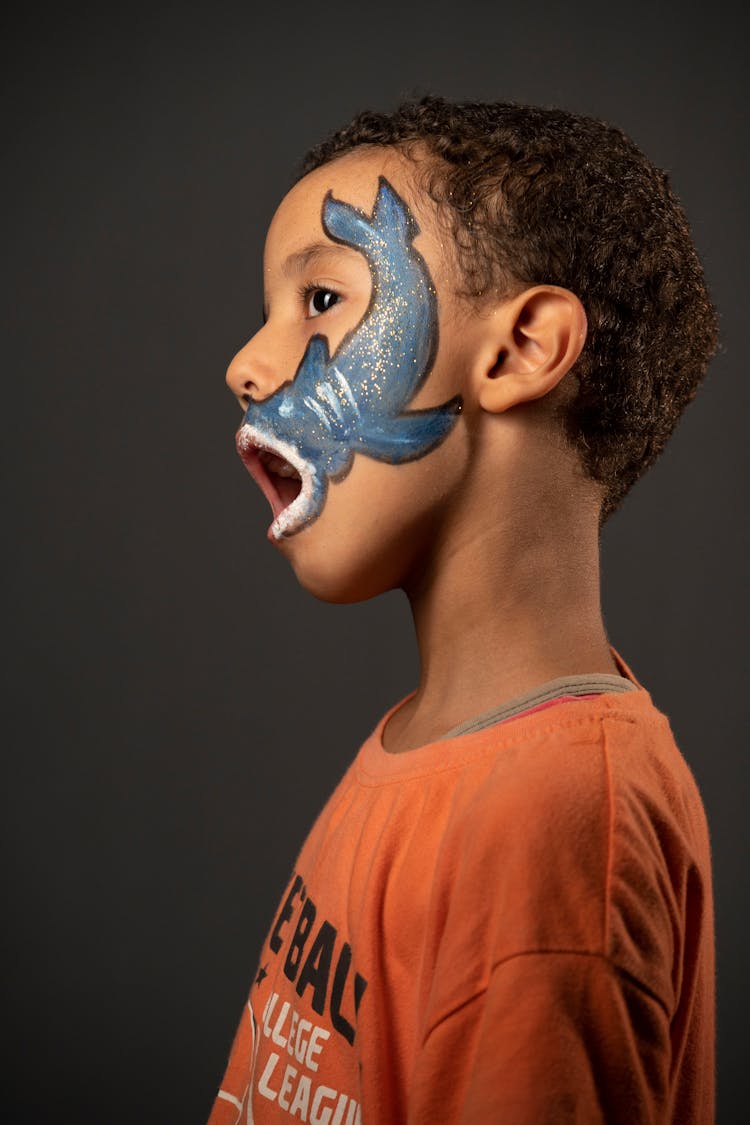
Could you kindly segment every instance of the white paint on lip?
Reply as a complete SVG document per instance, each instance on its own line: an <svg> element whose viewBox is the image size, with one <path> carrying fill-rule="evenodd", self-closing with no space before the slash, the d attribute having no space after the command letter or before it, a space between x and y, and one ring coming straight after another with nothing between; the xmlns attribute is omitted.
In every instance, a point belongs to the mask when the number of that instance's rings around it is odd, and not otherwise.
<svg viewBox="0 0 750 1125"><path fill-rule="evenodd" d="M246 422L238 431L236 439L237 448L241 456L251 450L263 450L277 455L289 462L299 474L302 484L300 492L294 501L280 512L274 519L270 529L273 536L277 540L293 534L303 526L312 511L313 484L316 473L314 467L302 457L296 447L267 434Z"/></svg>

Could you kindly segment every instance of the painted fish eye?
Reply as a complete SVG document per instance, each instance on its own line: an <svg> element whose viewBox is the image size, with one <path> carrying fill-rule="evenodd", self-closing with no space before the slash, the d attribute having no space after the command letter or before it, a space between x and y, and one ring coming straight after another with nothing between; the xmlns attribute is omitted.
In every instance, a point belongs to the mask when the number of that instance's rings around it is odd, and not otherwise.
<svg viewBox="0 0 750 1125"><path fill-rule="evenodd" d="M307 315L311 318L316 317L327 311L339 301L339 295L335 292L329 289L323 288L314 288L309 295L307 305Z"/></svg>

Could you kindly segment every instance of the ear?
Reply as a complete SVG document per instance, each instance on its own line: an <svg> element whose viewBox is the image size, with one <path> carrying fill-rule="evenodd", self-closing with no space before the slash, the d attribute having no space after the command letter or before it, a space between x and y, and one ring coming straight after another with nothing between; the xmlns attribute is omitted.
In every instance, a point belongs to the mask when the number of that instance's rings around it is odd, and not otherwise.
<svg viewBox="0 0 750 1125"><path fill-rule="evenodd" d="M483 323L486 327L474 369L474 386L480 407L490 413L500 413L516 405L543 397L555 388L579 356L586 338L587 324L585 312L579 298L569 290L552 285L540 285L526 290L499 305Z"/></svg>

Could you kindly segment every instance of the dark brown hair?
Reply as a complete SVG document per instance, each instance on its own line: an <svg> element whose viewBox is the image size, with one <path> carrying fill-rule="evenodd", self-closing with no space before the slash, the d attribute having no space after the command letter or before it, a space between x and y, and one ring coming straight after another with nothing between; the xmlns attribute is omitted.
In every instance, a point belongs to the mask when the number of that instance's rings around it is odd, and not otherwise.
<svg viewBox="0 0 750 1125"><path fill-rule="evenodd" d="M653 165L620 129L599 120L560 110L512 103L455 103L430 95L386 113L365 111L308 152L301 166L300 177L361 145L391 146L407 156L419 170L419 182L450 222L465 297L479 305L527 285L549 283L572 290L581 300L588 318L588 338L571 374L577 377L577 393L562 400L557 412L564 434L579 454L587 474L603 486L602 523L619 506L631 486L657 458L694 395L717 344L717 320L684 211L671 188L667 174Z"/></svg>

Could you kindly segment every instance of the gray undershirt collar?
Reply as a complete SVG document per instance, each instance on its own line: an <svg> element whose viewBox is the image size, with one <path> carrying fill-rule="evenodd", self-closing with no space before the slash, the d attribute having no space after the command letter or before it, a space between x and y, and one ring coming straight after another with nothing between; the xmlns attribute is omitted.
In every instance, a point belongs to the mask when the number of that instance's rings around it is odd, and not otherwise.
<svg viewBox="0 0 750 1125"><path fill-rule="evenodd" d="M548 682L508 702L469 720L463 722L450 730L440 740L450 739L464 734L475 733L538 705L552 700L562 695L571 695L575 696L611 692L615 693L639 690L636 684L624 677L612 674L593 674L561 677Z"/></svg>

